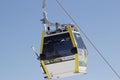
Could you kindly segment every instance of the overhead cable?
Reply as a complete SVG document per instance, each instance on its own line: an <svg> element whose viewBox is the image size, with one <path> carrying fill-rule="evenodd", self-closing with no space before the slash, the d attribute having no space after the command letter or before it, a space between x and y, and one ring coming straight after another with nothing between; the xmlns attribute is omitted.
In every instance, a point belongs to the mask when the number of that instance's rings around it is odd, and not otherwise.
<svg viewBox="0 0 120 80"><path fill-rule="evenodd" d="M60 0L56 0L57 3L62 9L66 14L72 21L76 26L78 26L78 27L80 31L85 37L88 41L93 47L99 55L109 67L116 76L120 79L120 75L118 73L113 67L107 60L103 55L94 44L86 34L81 28L80 28L76 22L72 17L63 6L59 1Z"/></svg>

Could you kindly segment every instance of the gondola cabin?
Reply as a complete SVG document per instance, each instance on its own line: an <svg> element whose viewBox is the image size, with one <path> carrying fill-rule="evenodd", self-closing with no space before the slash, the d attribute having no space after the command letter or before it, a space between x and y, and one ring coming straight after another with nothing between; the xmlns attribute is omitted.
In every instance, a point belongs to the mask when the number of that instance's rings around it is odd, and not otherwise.
<svg viewBox="0 0 120 80"><path fill-rule="evenodd" d="M45 79L46 78L53 79L67 77L77 75L81 73L81 74L85 74L86 73L87 65L87 59L88 53L85 45L79 32L77 28L77 26L70 24L63 24L58 27L54 27L56 28L55 30L51 30L49 26L48 29L43 31L42 36L41 44L40 49L40 53L41 67L43 71L46 75Z"/></svg>

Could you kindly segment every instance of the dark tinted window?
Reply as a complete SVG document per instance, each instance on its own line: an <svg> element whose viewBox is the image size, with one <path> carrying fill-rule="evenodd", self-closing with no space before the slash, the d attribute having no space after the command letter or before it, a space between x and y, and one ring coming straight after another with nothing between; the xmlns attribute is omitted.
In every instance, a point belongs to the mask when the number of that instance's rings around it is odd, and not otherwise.
<svg viewBox="0 0 120 80"><path fill-rule="evenodd" d="M75 33L74 32L74 36L77 43L78 48L85 49L86 49L86 46L85 46L83 41L80 35L81 34Z"/></svg>
<svg viewBox="0 0 120 80"><path fill-rule="evenodd" d="M44 42L43 50L43 54L45 54L46 58L45 60L55 59L56 58L63 57L67 56L72 55L71 50L73 47L70 37L68 33L63 33L65 34L54 35L56 36L45 37Z"/></svg>

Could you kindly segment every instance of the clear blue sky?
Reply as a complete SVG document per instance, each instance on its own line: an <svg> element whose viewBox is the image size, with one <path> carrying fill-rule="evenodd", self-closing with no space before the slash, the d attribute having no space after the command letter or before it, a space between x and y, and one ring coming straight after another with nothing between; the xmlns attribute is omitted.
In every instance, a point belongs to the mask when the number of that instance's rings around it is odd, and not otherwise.
<svg viewBox="0 0 120 80"><path fill-rule="evenodd" d="M42 26L40 20L42 18L42 14L41 9L42 0L0 0L0 80L43 80L41 70L39 66L39 61L36 60L36 56L32 53L31 46L33 45L35 46L38 52L39 52L39 48L41 36ZM78 24L94 43L97 47L103 54L107 60L111 63L118 73L120 74L120 42L120 0L59 0L73 17ZM119 80L105 63L89 43L83 36L83 40L84 39L89 52L88 67L88 73L85 75L81 75L73 77L61 79L58 80ZM53 22L68 23L72 23L72 22L65 14L57 4L55 0L48 0L47 5L48 16L49 20Z"/></svg>

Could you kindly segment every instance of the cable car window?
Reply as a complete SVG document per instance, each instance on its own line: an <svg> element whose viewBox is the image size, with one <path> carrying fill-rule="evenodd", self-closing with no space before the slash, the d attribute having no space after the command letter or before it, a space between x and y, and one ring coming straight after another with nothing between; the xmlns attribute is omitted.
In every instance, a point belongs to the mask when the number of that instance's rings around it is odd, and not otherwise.
<svg viewBox="0 0 120 80"><path fill-rule="evenodd" d="M85 49L86 49L86 46L85 46L83 41L80 35L81 34L75 33L74 32L74 36L77 43L78 48Z"/></svg>
<svg viewBox="0 0 120 80"><path fill-rule="evenodd" d="M79 59L79 65L81 66L85 66L86 68L87 64L87 50L85 49L78 49L79 57L80 61Z"/></svg>
<svg viewBox="0 0 120 80"><path fill-rule="evenodd" d="M82 66L86 67L87 65L87 50L85 45L80 35L81 34L74 33L74 35L78 48L78 52L80 59L79 57L80 61L79 59L79 65Z"/></svg>
<svg viewBox="0 0 120 80"><path fill-rule="evenodd" d="M46 62L44 63L48 64L58 62L59 62L63 59L60 59L60 57L64 57L73 55L71 52L71 50L73 47L70 37L68 33L64 33L64 34L55 35L53 36L45 37L44 42L43 51L43 55L44 53L46 57L45 60Z"/></svg>

